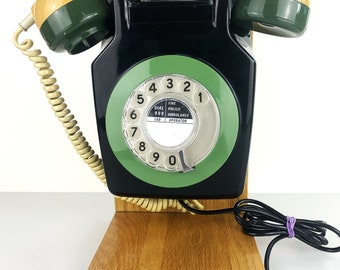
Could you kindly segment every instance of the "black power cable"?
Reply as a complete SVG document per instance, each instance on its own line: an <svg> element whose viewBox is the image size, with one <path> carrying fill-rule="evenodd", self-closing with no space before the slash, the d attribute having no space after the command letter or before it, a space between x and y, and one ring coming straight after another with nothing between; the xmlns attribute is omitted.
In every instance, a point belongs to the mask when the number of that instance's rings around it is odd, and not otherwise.
<svg viewBox="0 0 340 270"><path fill-rule="evenodd" d="M329 252L340 252L340 246L334 247L328 247L328 241L326 237L327 230L331 231L340 238L340 231L334 227L322 221L304 220L306 219L296 219L292 217L288 217L262 202L252 199L244 199L239 201L231 208L211 210L199 210L191 207L184 200L179 200L180 204L187 210L193 213L201 215L211 215L233 213L237 221L241 226L244 233L254 237L263 236L276 236L269 244L265 254L264 265L266 270L269 270L269 264L270 256L273 246L279 241L287 237L291 238L294 237L308 245L322 251Z"/></svg>

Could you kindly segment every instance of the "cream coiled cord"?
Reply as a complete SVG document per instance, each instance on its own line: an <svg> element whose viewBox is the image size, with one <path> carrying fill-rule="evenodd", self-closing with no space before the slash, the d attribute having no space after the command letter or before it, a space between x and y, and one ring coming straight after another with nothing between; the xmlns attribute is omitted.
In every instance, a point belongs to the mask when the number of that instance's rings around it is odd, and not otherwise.
<svg viewBox="0 0 340 270"><path fill-rule="evenodd" d="M59 120L62 124L69 138L77 152L83 160L92 170L103 184L107 185L102 159L98 156L89 144L78 126L74 116L68 108L63 97L59 89L56 78L53 77L54 73L46 57L41 55L41 50L36 49L30 50L33 46L33 41L29 39L24 40L22 43L19 43L19 37L22 32L28 30L34 23L34 19L31 13L19 24L19 28L15 32L13 36L13 41L16 47L34 63L34 67L38 70L37 72L40 77L40 81L42 85L52 109ZM178 200L172 199L142 198L122 197L116 197L122 200L134 204L149 211L156 212L166 209L169 207L176 208L184 212L186 211L181 205ZM196 200L192 200L191 202L185 201L194 208L202 209L204 207Z"/></svg>

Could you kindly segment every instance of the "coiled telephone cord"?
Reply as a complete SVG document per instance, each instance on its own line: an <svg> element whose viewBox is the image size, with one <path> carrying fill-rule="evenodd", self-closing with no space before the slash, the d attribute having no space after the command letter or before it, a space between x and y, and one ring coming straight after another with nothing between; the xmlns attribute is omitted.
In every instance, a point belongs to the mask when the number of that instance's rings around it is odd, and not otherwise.
<svg viewBox="0 0 340 270"><path fill-rule="evenodd" d="M19 48L22 52L25 55L34 63L34 67L38 70L37 72L40 77L40 81L42 85L52 109L54 111L55 115L60 121L64 127L68 137L81 157L90 167L101 181L106 185L105 175L101 159L97 155L86 140L81 131L74 116L68 108L66 103L65 103L56 80L53 76L54 72L51 68L46 57L41 55L41 51L36 49L34 50L30 50L33 45L33 41L28 39L23 41L20 45L18 42L18 38L22 30L18 29L14 35L14 42L17 48Z"/></svg>
<svg viewBox="0 0 340 270"><path fill-rule="evenodd" d="M40 77L40 81L42 85L52 109L59 120L62 124L71 142L79 155L83 160L92 170L100 181L106 186L107 185L105 173L102 160L94 151L83 135L74 116L68 108L63 97L59 89L56 78L53 77L54 72L49 63L47 57L41 55L41 50L36 49L30 50L33 46L33 41L30 39L26 39L20 44L18 40L21 33L28 30L34 23L33 17L30 13L19 25L19 27L15 32L13 38L13 42L18 49L34 63L34 67L38 70L37 72ZM166 199L148 198L116 197L124 201L131 203L149 211L156 212L170 208L176 208L181 211L185 212L187 210L181 206L178 200ZM186 203L191 205L194 208L201 209L204 207L196 200L191 200L190 202L186 200Z"/></svg>

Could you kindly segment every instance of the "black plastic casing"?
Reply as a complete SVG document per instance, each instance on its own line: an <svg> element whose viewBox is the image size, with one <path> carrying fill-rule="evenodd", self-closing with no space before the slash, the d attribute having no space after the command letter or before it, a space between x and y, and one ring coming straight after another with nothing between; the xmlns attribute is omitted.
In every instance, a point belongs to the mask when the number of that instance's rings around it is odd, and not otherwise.
<svg viewBox="0 0 340 270"><path fill-rule="evenodd" d="M238 40L249 43L249 35L237 39L236 30L230 20L232 1L223 0L175 1L150 1L146 2L117 0L113 1L115 18L115 26L114 35L92 65L93 83L97 123L100 144L109 191L116 195L136 197L177 198L201 198L212 199L237 197L242 193L246 177L251 135L255 82L255 61L246 49L240 45ZM240 119L238 136L233 151L221 169L202 182L190 186L178 188L165 188L152 185L138 179L129 173L119 162L112 151L106 133L105 118L108 101L117 82L130 68L147 59L158 56L174 54L188 56L206 63L224 78L232 90L238 105ZM117 128L121 128L121 123L117 123Z"/></svg>

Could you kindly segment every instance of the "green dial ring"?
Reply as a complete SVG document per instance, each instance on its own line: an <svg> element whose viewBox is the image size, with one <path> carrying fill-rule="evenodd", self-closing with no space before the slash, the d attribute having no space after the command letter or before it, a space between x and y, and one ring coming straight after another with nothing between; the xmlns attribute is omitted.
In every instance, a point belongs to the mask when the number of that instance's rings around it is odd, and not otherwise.
<svg viewBox="0 0 340 270"><path fill-rule="evenodd" d="M201 182L217 171L226 161L230 155L236 142L239 129L239 116L237 104L234 96L230 88L226 82L219 74L206 64L192 58L178 55L165 55L146 60L138 64L129 70L119 81L113 90L109 100L106 112L106 130L110 146L116 157L125 169L126 169L133 175L143 181L156 186L171 188L175 188L189 186ZM195 169L187 173L175 172L167 172L156 170L144 164L137 158L134 155L126 144L122 130L122 114L125 104L133 90L146 80L153 77L159 76L165 74L180 74L193 79L202 84L210 93L214 99L219 110L220 118L220 132L215 146L207 158L196 165Z"/></svg>
<svg viewBox="0 0 340 270"><path fill-rule="evenodd" d="M268 1L250 0L238 0L235 5L232 12L232 21L242 27L247 29L278 36L287 37L297 37L302 35L306 28L309 12L309 7L297 0L272 0Z"/></svg>

